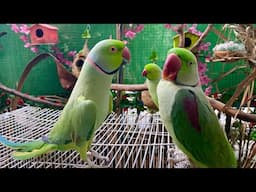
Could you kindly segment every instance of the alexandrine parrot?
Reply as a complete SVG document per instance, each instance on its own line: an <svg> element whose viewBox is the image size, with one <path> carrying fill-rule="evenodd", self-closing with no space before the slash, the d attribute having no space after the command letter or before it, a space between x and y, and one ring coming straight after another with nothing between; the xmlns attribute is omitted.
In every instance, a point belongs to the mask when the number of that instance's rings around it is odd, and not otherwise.
<svg viewBox="0 0 256 192"><path fill-rule="evenodd" d="M130 53L124 42L112 39L107 39L99 42L92 48L87 57L81 71L77 81L73 89L68 101L63 110L59 118L50 132L48 136L44 136L40 139L35 141L24 143L14 143L7 140L1 136L0 138L0 142L4 145L14 149L13 157L19 160L23 160L41 155L52 151L59 150L63 151L73 149L77 150L80 154L81 159L87 160L87 153L90 149L94 136L95 131L105 119L109 113L110 107L110 91L113 75L119 70L121 66L129 61L130 57Z"/></svg>
<svg viewBox="0 0 256 192"><path fill-rule="evenodd" d="M157 64L153 63L150 63L145 65L143 70L142 72L142 76L146 77L146 84L148 88L149 93L155 105L158 107L158 100L156 92L157 86L161 78L161 74L162 70L161 69Z"/></svg>
<svg viewBox="0 0 256 192"><path fill-rule="evenodd" d="M187 49L183 48L171 48L169 52L163 67L162 78L159 82L157 89L160 116L164 124L171 136L174 142L188 157L191 161L193 167L204 168L233 168L237 167L237 161L232 148L224 132L219 123L218 119L210 105L200 85L199 78L197 60L193 53Z"/></svg>

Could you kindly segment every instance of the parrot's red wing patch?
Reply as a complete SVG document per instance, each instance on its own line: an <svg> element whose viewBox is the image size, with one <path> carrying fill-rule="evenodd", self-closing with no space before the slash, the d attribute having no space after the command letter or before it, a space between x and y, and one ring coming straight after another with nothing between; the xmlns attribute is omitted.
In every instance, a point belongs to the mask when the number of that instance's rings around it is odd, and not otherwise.
<svg viewBox="0 0 256 192"><path fill-rule="evenodd" d="M192 94L189 96L184 98L183 102L183 106L188 116L188 118L190 121L193 127L196 131L200 132L201 130L200 124L199 121L199 117L198 108L196 100L196 97L195 97L193 92L189 91Z"/></svg>

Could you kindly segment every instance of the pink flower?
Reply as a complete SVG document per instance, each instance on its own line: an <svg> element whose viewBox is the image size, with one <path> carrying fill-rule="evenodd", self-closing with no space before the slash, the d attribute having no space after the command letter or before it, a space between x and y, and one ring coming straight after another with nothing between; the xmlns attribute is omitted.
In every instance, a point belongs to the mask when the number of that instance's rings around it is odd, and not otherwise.
<svg viewBox="0 0 256 192"><path fill-rule="evenodd" d="M77 52L75 51L69 51L67 54L68 56L73 57L75 56Z"/></svg>
<svg viewBox="0 0 256 192"><path fill-rule="evenodd" d="M205 93L206 96L209 96L211 94L212 86L210 86L206 88L204 93Z"/></svg>
<svg viewBox="0 0 256 192"><path fill-rule="evenodd" d="M27 25L25 24L24 24L20 26L20 33L23 33L27 35L31 32L30 31Z"/></svg>
<svg viewBox="0 0 256 192"><path fill-rule="evenodd" d="M209 46L212 44L209 42L205 43L201 43L198 48L199 51L204 50L204 51L208 51L209 50Z"/></svg>
<svg viewBox="0 0 256 192"><path fill-rule="evenodd" d="M168 29L171 29L172 25L171 27L171 24L164 24L164 27Z"/></svg>
<svg viewBox="0 0 256 192"><path fill-rule="evenodd" d="M72 62L66 59L63 60L66 65L71 66L72 64Z"/></svg>
<svg viewBox="0 0 256 192"><path fill-rule="evenodd" d="M28 42L29 40L27 36L25 35L21 35L20 38L24 43Z"/></svg>
<svg viewBox="0 0 256 192"><path fill-rule="evenodd" d="M137 33L142 31L144 29L144 25L143 24L139 24L135 29L135 33L136 31Z"/></svg>
<svg viewBox="0 0 256 192"><path fill-rule="evenodd" d="M198 62L198 68L199 74L202 74L206 72L207 70L206 64L202 63L203 62Z"/></svg>
<svg viewBox="0 0 256 192"><path fill-rule="evenodd" d="M193 27L189 27L191 28L188 28L188 32L192 33L196 35L201 36L202 32L199 31Z"/></svg>
<svg viewBox="0 0 256 192"><path fill-rule="evenodd" d="M28 42L24 44L24 47L27 48L31 46L31 43Z"/></svg>
<svg viewBox="0 0 256 192"><path fill-rule="evenodd" d="M125 37L131 39L135 38L136 34L136 33L130 30L125 33Z"/></svg>
<svg viewBox="0 0 256 192"><path fill-rule="evenodd" d="M15 32L16 33L20 32L20 30L17 24L11 24L11 30Z"/></svg>
<svg viewBox="0 0 256 192"><path fill-rule="evenodd" d="M30 50L35 53L38 53L39 51L38 47L31 47Z"/></svg>
<svg viewBox="0 0 256 192"><path fill-rule="evenodd" d="M202 75L201 77L200 75L200 79L201 85L207 85L208 84L210 80L206 75Z"/></svg>

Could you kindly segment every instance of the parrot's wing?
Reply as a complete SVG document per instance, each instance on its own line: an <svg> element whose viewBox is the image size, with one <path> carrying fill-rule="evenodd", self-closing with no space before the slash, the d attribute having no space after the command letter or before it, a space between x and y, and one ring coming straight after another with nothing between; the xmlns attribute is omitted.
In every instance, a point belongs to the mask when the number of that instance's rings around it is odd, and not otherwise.
<svg viewBox="0 0 256 192"><path fill-rule="evenodd" d="M74 133L73 131L72 139L75 144L76 148L76 150L78 150L80 154L82 159L86 159L86 154L88 149L89 149L94 136L95 126L97 118L96 107L96 106L95 102L91 100L86 100L81 95L78 99L78 103L73 107L72 112L71 123L74 128Z"/></svg>
<svg viewBox="0 0 256 192"><path fill-rule="evenodd" d="M177 140L188 153L191 154L190 158L198 163L202 163L204 165L209 165L212 167L236 167L236 160L231 147L227 140L223 130L221 128L217 118L214 112L210 107L210 106L207 102L207 100L202 97L199 98L193 91L186 89L180 89L175 96L175 100L171 114L171 118L173 121L173 127Z"/></svg>
<svg viewBox="0 0 256 192"><path fill-rule="evenodd" d="M57 150L66 150L74 148L80 152L82 159L86 159L86 154L87 150L91 143L93 136L95 126L96 118L96 106L94 102L90 100L86 100L82 97L79 97L70 114L70 118L71 122L69 129L69 136L63 136L62 132L55 131L54 135L55 139L58 138L58 142L54 143L46 143L42 140L21 144L12 144L17 149L13 154L14 159L23 160L37 156ZM9 146L13 143L8 143L4 142ZM72 141L70 141L70 135ZM62 126L60 126L61 131Z"/></svg>

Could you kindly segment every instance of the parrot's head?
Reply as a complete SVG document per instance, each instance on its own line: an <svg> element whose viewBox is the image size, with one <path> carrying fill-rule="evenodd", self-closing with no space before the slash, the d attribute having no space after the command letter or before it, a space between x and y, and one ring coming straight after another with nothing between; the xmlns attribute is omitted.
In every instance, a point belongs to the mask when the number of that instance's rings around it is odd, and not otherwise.
<svg viewBox="0 0 256 192"><path fill-rule="evenodd" d="M130 59L130 52L128 48L126 47L125 42L119 40L111 39L107 39L99 42L91 49L86 59L87 61L103 73L111 75L117 72L122 65L128 63Z"/></svg>
<svg viewBox="0 0 256 192"><path fill-rule="evenodd" d="M161 71L162 71L160 67L156 64L154 63L150 63L145 65L143 70L142 72L142 76L143 76L150 80L160 80L161 76Z"/></svg>
<svg viewBox="0 0 256 192"><path fill-rule="evenodd" d="M185 48L173 48L168 51L168 54L164 64L163 69L162 77L163 79L175 82L176 84L188 86L197 86L199 82L199 78L197 60L195 56L192 52Z"/></svg>

